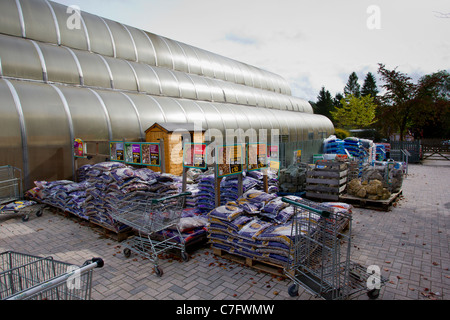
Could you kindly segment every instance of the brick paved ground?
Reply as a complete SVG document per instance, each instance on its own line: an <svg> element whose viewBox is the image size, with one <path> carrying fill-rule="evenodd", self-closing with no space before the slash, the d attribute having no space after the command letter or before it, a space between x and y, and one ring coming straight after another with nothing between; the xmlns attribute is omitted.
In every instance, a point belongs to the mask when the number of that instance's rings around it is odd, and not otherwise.
<svg viewBox="0 0 450 320"><path fill-rule="evenodd" d="M153 274L151 263L133 255L128 259L124 257L119 243L102 235L78 219L66 217L46 210L41 218L33 216L25 224L19 217L0 215L0 252L11 250L44 256L51 255L59 260L80 265L87 259L98 256L105 259L105 268L95 270L92 298L98 300L133 300L144 299L169 300L173 299L212 300L228 299L247 300L308 300L317 299L303 289L299 289L299 297L291 298L287 292L290 281L243 266L213 255L211 249L204 247L194 251L189 262L166 259L160 262L165 274L160 278ZM355 208L352 235L352 260L365 266L378 264L382 273L389 281L382 289L379 299L390 300L450 299L449 246L450 216L450 161L429 161L422 165L409 165L409 175L403 185L403 197L393 211L385 212ZM366 295L359 295L353 299L367 299Z"/></svg>

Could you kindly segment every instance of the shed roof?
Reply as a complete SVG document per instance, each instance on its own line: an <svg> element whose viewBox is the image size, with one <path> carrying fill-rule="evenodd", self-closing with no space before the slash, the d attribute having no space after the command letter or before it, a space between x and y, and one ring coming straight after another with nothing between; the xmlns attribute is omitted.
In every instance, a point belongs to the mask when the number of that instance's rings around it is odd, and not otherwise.
<svg viewBox="0 0 450 320"><path fill-rule="evenodd" d="M193 123L183 123L167 122L161 123L163 122L159 123L155 123L144 132L148 133L151 129L156 128L158 128L163 131L167 133L169 133L177 131L186 131L190 132L199 131L205 132L206 130L205 128L201 127L200 128Z"/></svg>

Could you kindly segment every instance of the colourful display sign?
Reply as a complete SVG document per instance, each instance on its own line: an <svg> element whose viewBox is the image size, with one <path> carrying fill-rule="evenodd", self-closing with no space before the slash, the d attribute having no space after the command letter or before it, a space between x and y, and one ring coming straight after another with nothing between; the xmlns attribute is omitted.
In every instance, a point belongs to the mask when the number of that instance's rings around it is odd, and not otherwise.
<svg viewBox="0 0 450 320"><path fill-rule="evenodd" d="M294 159L293 157L294 163L301 163L301 158L302 150L295 150L294 153Z"/></svg>
<svg viewBox="0 0 450 320"><path fill-rule="evenodd" d="M110 142L110 161L124 161L125 163L138 165L153 166L161 166L161 162L160 149L159 143L151 143L129 142L121 143L123 142Z"/></svg>
<svg viewBox="0 0 450 320"><path fill-rule="evenodd" d="M233 145L231 146L222 146L218 147L217 158L216 157L217 173L218 177L221 177L238 174L242 173L244 165L243 149L242 145Z"/></svg>
<svg viewBox="0 0 450 320"><path fill-rule="evenodd" d="M159 146L160 147L158 143L142 143L142 164L150 166L161 166L160 150Z"/></svg>
<svg viewBox="0 0 450 320"><path fill-rule="evenodd" d="M267 167L267 145L265 144L250 143L248 146L248 150L247 169L249 171L258 170Z"/></svg>
<svg viewBox="0 0 450 320"><path fill-rule="evenodd" d="M84 140L78 139L74 139L74 156L77 157L85 157L86 146L83 141Z"/></svg>
<svg viewBox="0 0 450 320"><path fill-rule="evenodd" d="M124 161L124 142L112 141L110 143L110 160L113 161L117 161L121 162Z"/></svg>
<svg viewBox="0 0 450 320"><path fill-rule="evenodd" d="M183 162L183 166L189 168L207 169L206 154L206 144L194 143L185 143L184 145Z"/></svg>

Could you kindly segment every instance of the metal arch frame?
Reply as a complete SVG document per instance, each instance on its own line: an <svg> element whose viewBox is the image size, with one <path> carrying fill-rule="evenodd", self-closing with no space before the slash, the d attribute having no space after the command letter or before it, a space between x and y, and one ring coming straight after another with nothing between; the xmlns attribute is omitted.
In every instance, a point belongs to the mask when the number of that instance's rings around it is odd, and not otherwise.
<svg viewBox="0 0 450 320"><path fill-rule="evenodd" d="M198 101L193 101L193 102L199 109L203 115L204 120L208 128L209 128L209 125L208 120L203 109L197 102Z"/></svg>
<svg viewBox="0 0 450 320"><path fill-rule="evenodd" d="M197 101L198 99L198 91L195 83L191 77L190 74L186 74L186 75L192 83L195 91L196 99Z"/></svg>
<svg viewBox="0 0 450 320"><path fill-rule="evenodd" d="M178 41L174 41L178 46L181 50L182 51L185 58L186 64L188 71L187 73L189 74L191 73L190 68L189 58L188 57L185 51L181 45Z"/></svg>
<svg viewBox="0 0 450 320"><path fill-rule="evenodd" d="M136 71L132 65L130 61L123 59L123 61L125 61L131 69L134 75L137 88L137 92L138 92L142 91L140 89L140 82L138 77Z"/></svg>
<svg viewBox="0 0 450 320"><path fill-rule="evenodd" d="M70 53L74 60L77 67L78 73L79 73L80 85L83 86L84 86L84 76L82 68L78 58L75 53L71 48L64 46L62 47L64 48Z"/></svg>
<svg viewBox="0 0 450 320"><path fill-rule="evenodd" d="M162 87L161 80L158 75L156 71L153 68L153 67L147 64L143 64L151 70L156 77L158 81L159 87L159 94L162 95Z"/></svg>
<svg viewBox="0 0 450 320"><path fill-rule="evenodd" d="M125 93L124 92L120 92L122 95L126 97L131 104L135 112L137 117L138 123L140 130L140 137L143 142L145 139L145 133L143 129L141 120L139 112L136 105L132 99Z"/></svg>
<svg viewBox="0 0 450 320"><path fill-rule="evenodd" d="M90 37L88 31L88 30L83 17L82 15L82 11L80 9L80 19L84 29L85 37L86 35L87 49L90 53L91 51Z"/></svg>
<svg viewBox="0 0 450 320"><path fill-rule="evenodd" d="M43 80L46 84L48 81L47 69L45 59L41 49L37 43L33 40L29 40L33 45L36 50L37 53L39 58L43 75Z"/></svg>
<svg viewBox="0 0 450 320"><path fill-rule="evenodd" d="M26 38L26 34L25 23L22 8L20 1L21 0L15 0L16 5L18 10L19 19L19 23L21 28L21 34L23 38Z"/></svg>
<svg viewBox="0 0 450 320"><path fill-rule="evenodd" d="M160 36L156 36L158 37L162 40L167 47L170 55L170 58L172 62L172 69L175 70L175 64L172 51L171 51L170 47L164 37Z"/></svg>
<svg viewBox="0 0 450 320"><path fill-rule="evenodd" d="M44 0L44 1L47 5L50 11L55 25L55 29L57 37L57 45L60 46L61 44L61 35L59 26L56 14L53 8L48 1L49 0Z"/></svg>
<svg viewBox="0 0 450 320"><path fill-rule="evenodd" d="M154 97L151 95L146 95L147 97L151 99L156 103L160 110L163 116L165 122L167 122L167 117L162 107L155 97Z"/></svg>
<svg viewBox="0 0 450 320"><path fill-rule="evenodd" d="M171 97L167 98L170 99L174 101L175 101L176 104L179 105L179 106L183 113L185 118L185 122L187 123L188 122L188 118L187 114L185 110L181 104L178 100L179 99L176 99Z"/></svg>
<svg viewBox="0 0 450 320"><path fill-rule="evenodd" d="M178 78L177 78L173 72L173 70L167 69L167 70L172 76L175 80L177 84L179 93L179 98L183 98L182 94L181 89Z"/></svg>
<svg viewBox="0 0 450 320"><path fill-rule="evenodd" d="M104 63L107 69L110 79L110 83L111 89L115 89L114 82L114 78L112 72L112 71L108 63L103 55L99 54L95 54L99 56Z"/></svg>
<svg viewBox="0 0 450 320"><path fill-rule="evenodd" d="M131 39L135 53L135 61L138 62L139 62L139 56L137 48L136 43L132 35L127 26L121 23L119 23L127 32L129 35Z"/></svg>
<svg viewBox="0 0 450 320"><path fill-rule="evenodd" d="M28 185L28 181L30 172L29 164L28 143L28 139L26 125L22 106L20 98L13 84L7 79L3 79L8 87L14 102L18 115L19 119L21 136L22 148L22 154L24 178L25 185Z"/></svg>
<svg viewBox="0 0 450 320"><path fill-rule="evenodd" d="M116 58L117 58L117 51L114 37L112 32L109 26L106 21L102 17L98 16L101 21L103 22L107 29L110 36L112 46L113 50L113 57Z"/></svg>
<svg viewBox="0 0 450 320"><path fill-rule="evenodd" d="M89 90L95 95L99 102L104 112L106 119L108 131L108 136L109 140L113 140L113 137L111 120L108 109L107 109L106 105L100 95L94 90L90 88L86 88Z"/></svg>
<svg viewBox="0 0 450 320"><path fill-rule="evenodd" d="M74 141L75 137L73 121L69 106L67 100L62 92L57 86L53 84L49 84L57 93L59 96L63 105L64 110L66 114L69 125L69 130L71 141ZM76 158L72 157L72 173L74 178L76 176L75 167L75 159ZM72 142L71 146L71 150L72 154L75 154L74 145Z"/></svg>
<svg viewBox="0 0 450 320"><path fill-rule="evenodd" d="M136 29L142 32L145 36L149 42L153 50L154 55L155 59L155 66L158 66L158 59L157 55L156 50L152 41L146 32L140 29Z"/></svg>
<svg viewBox="0 0 450 320"><path fill-rule="evenodd" d="M198 75L200 76L204 76L203 65L201 62L201 60L199 56L198 55L196 48L192 46L190 46L190 47L194 53L200 66L201 74Z"/></svg>

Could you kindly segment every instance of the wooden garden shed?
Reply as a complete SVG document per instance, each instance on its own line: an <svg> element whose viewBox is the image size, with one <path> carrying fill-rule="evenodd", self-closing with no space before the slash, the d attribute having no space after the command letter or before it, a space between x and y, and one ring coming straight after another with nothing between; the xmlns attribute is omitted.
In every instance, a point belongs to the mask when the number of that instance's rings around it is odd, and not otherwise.
<svg viewBox="0 0 450 320"><path fill-rule="evenodd" d="M164 172L177 175L182 175L183 165L183 143L188 142L203 143L205 130L204 128L199 129L194 126L194 123L175 123L168 122L164 123L155 123L145 131L146 135L146 142L160 142L162 138L164 142ZM157 171L161 171L156 167L151 169Z"/></svg>

